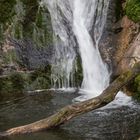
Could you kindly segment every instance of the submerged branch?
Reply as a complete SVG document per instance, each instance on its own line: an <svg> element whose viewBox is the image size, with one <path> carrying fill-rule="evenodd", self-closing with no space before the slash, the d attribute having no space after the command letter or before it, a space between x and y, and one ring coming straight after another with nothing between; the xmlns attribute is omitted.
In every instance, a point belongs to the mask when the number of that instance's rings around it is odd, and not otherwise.
<svg viewBox="0 0 140 140"><path fill-rule="evenodd" d="M70 105L67 106L61 109L55 114L49 117L39 121L29 124L26 125L13 128L10 129L4 132L0 133L0 136L7 136L19 134L30 133L48 129L58 126L77 116L98 108L104 106L114 100L115 97L119 90L125 85L126 85L134 78L139 74L140 74L140 63L137 63L132 69L119 76L114 82L112 82L108 88L104 90L102 94L96 97L83 102L78 103Z"/></svg>

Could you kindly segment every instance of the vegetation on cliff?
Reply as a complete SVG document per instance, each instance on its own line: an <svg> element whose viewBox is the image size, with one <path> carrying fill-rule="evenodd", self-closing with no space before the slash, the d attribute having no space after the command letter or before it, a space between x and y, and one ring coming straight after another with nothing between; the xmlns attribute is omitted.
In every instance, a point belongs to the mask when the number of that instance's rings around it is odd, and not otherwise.
<svg viewBox="0 0 140 140"><path fill-rule="evenodd" d="M138 0L127 0L125 9L126 13L126 14L129 18L135 22L140 22L140 1Z"/></svg>
<svg viewBox="0 0 140 140"><path fill-rule="evenodd" d="M6 75L0 76L0 96L5 98L6 97L10 97L14 94L19 94L19 95L23 93L24 92L28 91L32 91L40 89L49 89L51 86L50 72L50 68L49 66L46 68L41 68L32 72L11 72L10 74Z"/></svg>
<svg viewBox="0 0 140 140"><path fill-rule="evenodd" d="M134 83L134 88L133 86L134 92L134 97L140 101L140 75L139 75L135 78Z"/></svg>
<svg viewBox="0 0 140 140"><path fill-rule="evenodd" d="M37 46L46 46L52 44L52 32L51 21L49 13L47 9L39 6L39 1L37 0L29 0L31 1L23 0L1 0L0 3L0 41L2 42L6 34L7 37L7 35L15 39L19 39L28 38L35 42Z"/></svg>

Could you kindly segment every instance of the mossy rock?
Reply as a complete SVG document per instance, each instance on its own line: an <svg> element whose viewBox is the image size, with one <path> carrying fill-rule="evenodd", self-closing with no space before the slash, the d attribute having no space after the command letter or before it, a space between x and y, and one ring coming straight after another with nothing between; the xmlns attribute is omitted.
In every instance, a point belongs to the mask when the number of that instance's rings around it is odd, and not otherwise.
<svg viewBox="0 0 140 140"><path fill-rule="evenodd" d="M24 84L24 79L22 75L18 73L13 73L7 76L0 77L0 101L8 100L12 100L16 98L22 97L23 96Z"/></svg>
<svg viewBox="0 0 140 140"><path fill-rule="evenodd" d="M14 72L15 73L11 73L10 75L3 77L0 78L0 92L1 94L12 93L21 93L23 91L24 87L25 80L22 74Z"/></svg>
<svg viewBox="0 0 140 140"><path fill-rule="evenodd" d="M18 59L16 55L16 51L14 50L8 50L8 51L2 54L3 59L2 57L2 59L4 64L9 65L12 63L17 63L18 61Z"/></svg>
<svg viewBox="0 0 140 140"><path fill-rule="evenodd" d="M32 40L36 45L36 46L43 47L47 45L52 45L53 41L53 35L52 30L51 19L50 14L47 8L41 7L40 8L39 2L41 1L37 0L17 0L19 1L13 0L0 0L0 43L3 43L3 41L5 38L4 34L6 30L12 38L18 39L22 39L27 38ZM16 7L20 7L20 9L18 8Z"/></svg>
<svg viewBox="0 0 140 140"><path fill-rule="evenodd" d="M125 10L126 14L129 18L135 22L140 22L140 0L127 0Z"/></svg>
<svg viewBox="0 0 140 140"><path fill-rule="evenodd" d="M135 99L140 101L140 74L134 79L135 80L131 82L129 88L130 92L131 90L133 94L132 94L134 98Z"/></svg>
<svg viewBox="0 0 140 140"><path fill-rule="evenodd" d="M25 91L29 89L33 90L40 89L47 89L51 87L50 67L49 69L48 67L46 71L46 69L39 69L31 73L22 73L14 72L9 75L5 76L0 78L0 93L10 93L21 92Z"/></svg>
<svg viewBox="0 0 140 140"><path fill-rule="evenodd" d="M81 58L78 54L77 59L77 68L75 73L75 77L76 87L81 87L81 86L83 79L83 75L82 62Z"/></svg>
<svg viewBox="0 0 140 140"><path fill-rule="evenodd" d="M5 76L1 76L0 79L0 97L8 98L15 97L17 95L21 95L28 90L32 90L33 91L39 89L49 89L51 86L50 68L49 66L46 68L41 68L33 72L25 73L27 72L14 72L10 74Z"/></svg>
<svg viewBox="0 0 140 140"><path fill-rule="evenodd" d="M14 9L12 8L15 6L16 2L16 0L0 0L0 15L1 19L0 17L0 23L4 23L10 20L11 20L11 18L15 13Z"/></svg>
<svg viewBox="0 0 140 140"><path fill-rule="evenodd" d="M48 67L42 68L40 68L32 73L29 78L30 82L28 83L27 88L29 90L46 89L52 88L51 87L51 75L50 77L51 73L51 68L49 65Z"/></svg>

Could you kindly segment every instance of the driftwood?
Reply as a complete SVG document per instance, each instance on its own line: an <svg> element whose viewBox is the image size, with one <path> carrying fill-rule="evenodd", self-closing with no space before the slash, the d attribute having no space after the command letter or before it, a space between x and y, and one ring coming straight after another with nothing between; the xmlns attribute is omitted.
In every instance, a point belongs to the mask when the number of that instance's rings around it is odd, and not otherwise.
<svg viewBox="0 0 140 140"><path fill-rule="evenodd" d="M55 114L49 117L39 121L26 125L18 127L13 128L1 133L0 134L1 138L3 136L8 136L12 135L28 133L35 132L52 128L60 125L77 116L98 108L104 106L114 100L115 97L118 92L119 91L120 91L122 87L126 85L134 78L139 74L140 74L140 63L138 63L130 70L121 75L113 82L112 82L108 88L104 90L102 94L97 97L90 99L86 101L70 105L67 106L61 109Z"/></svg>

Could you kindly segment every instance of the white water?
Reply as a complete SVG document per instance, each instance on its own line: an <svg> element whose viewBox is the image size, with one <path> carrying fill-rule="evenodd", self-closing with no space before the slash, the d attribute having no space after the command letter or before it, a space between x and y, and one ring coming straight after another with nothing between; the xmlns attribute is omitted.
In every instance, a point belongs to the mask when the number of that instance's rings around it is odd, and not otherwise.
<svg viewBox="0 0 140 140"><path fill-rule="evenodd" d="M134 103L135 103L132 98L132 97L127 95L121 91L119 91L114 100L110 103L103 107L102 108L102 109L111 108L117 108L121 106L128 106L132 108L135 108L136 107Z"/></svg>
<svg viewBox="0 0 140 140"><path fill-rule="evenodd" d="M106 64L103 62L98 49L98 45L103 32L104 27L106 20L107 13L109 2L109 0L42 0L40 4L45 4L48 8L51 14L52 24L54 32L55 54L54 60L53 64L54 64L52 71L52 79L55 86L59 88L62 87L68 88L70 85L70 83L74 83L74 79L73 74L75 70L75 60L76 56L75 47L76 45L75 36L79 47L80 55L82 60L83 76L83 80L81 88L82 91L87 92L86 96L81 96L75 100L83 100L99 95L109 84L109 79L110 75L107 68ZM92 38L90 34L91 30L93 33Z"/></svg>
<svg viewBox="0 0 140 140"><path fill-rule="evenodd" d="M74 73L75 65L76 53L74 47L76 47L76 45L73 32L72 29L73 19L72 15L71 6L68 0L42 0L41 3L41 5L46 5L51 15L52 25L54 33L54 38L55 54L53 58L52 67L52 82L54 86L54 88L65 88L74 87Z"/></svg>

